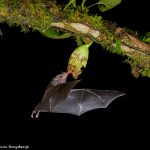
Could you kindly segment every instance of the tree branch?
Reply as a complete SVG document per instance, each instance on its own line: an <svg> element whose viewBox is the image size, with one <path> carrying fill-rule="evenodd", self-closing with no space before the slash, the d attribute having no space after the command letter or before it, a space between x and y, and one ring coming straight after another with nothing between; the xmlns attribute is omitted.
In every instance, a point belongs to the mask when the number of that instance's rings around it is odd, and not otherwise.
<svg viewBox="0 0 150 150"><path fill-rule="evenodd" d="M25 0L22 2L11 3L15 0L8 1L0 0L0 22L6 22L10 25L17 25L21 26L23 31L25 31L31 28L35 30L43 31L51 27L63 31L70 33L75 36L78 36L88 38L93 41L101 45L105 49L111 52L123 55L123 56L127 56L128 60L126 61L129 62L132 68L132 72L134 76L138 77L140 74L144 76L150 77L150 44L145 43L139 39L135 35L128 33L124 28L118 27L112 23L104 20L99 16L96 15L92 16L86 12L82 12L81 8L79 6L76 10L70 9L63 11L62 6L57 5L54 1L48 3L44 3L39 0L33 0L33 3L29 0Z"/></svg>

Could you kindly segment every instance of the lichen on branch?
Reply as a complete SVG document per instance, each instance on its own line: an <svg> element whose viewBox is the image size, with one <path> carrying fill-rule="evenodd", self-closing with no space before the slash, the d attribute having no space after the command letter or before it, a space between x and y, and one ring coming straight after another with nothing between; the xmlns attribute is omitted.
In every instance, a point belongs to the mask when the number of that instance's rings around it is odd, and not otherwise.
<svg viewBox="0 0 150 150"><path fill-rule="evenodd" d="M58 5L55 1L43 0L20 0L22 1L14 0L0 0L0 23L6 22L11 26L15 25L17 26L21 26L22 31L26 32L30 29L41 31L44 31L50 28L56 29L71 34L71 35L89 39L94 42L101 45L105 49L112 53L116 53L123 56L127 56L127 61L131 66L133 75L137 77L140 75L150 77L150 44L145 43L132 34L128 33L125 29L117 26L111 22L102 19L102 17L97 15L98 14L93 15L89 15L86 9L83 11L79 6L75 8L68 8L64 11L64 6Z"/></svg>
<svg viewBox="0 0 150 150"><path fill-rule="evenodd" d="M49 27L49 25L52 19L52 16L46 5L39 0L19 0L0 0L0 24L1 22L5 22L7 23L11 26L15 25L17 26L21 26L22 31L29 31L30 27L31 28L34 30L44 30Z"/></svg>

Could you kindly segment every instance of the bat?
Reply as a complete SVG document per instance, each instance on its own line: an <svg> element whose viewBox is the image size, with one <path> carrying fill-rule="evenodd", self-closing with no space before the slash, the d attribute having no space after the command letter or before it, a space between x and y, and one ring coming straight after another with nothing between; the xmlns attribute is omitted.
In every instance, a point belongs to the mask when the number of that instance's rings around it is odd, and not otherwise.
<svg viewBox="0 0 150 150"><path fill-rule="evenodd" d="M66 79L68 75L67 73L63 73L63 74L58 75L53 79L52 80L47 87L43 97L41 101L34 109L31 115L32 119L33 117L37 118L39 117L39 113L42 112L62 113L72 114L75 115L79 116L89 111L100 108L106 108L112 101L121 96L125 95L125 93L124 92L109 90L104 90L88 89L84 88L78 89L73 89L76 84L80 82L80 80L75 80L70 82L66 82Z"/></svg>

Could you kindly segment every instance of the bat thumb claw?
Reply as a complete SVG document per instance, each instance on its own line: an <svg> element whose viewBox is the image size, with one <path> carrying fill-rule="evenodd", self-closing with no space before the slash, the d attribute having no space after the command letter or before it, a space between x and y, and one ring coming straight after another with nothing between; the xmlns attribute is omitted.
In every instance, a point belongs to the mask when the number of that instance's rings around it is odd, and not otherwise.
<svg viewBox="0 0 150 150"><path fill-rule="evenodd" d="M39 111L33 111L31 115L31 118L35 118L33 117L38 118L39 116Z"/></svg>

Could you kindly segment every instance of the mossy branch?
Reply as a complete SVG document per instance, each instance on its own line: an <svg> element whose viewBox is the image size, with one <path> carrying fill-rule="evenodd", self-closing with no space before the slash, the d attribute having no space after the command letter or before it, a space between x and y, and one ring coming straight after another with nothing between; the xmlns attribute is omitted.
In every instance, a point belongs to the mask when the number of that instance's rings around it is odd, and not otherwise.
<svg viewBox="0 0 150 150"><path fill-rule="evenodd" d="M132 68L132 72L134 76L138 77L140 75L150 77L150 44L145 43L139 39L135 35L128 33L124 28L118 27L114 24L110 22L103 20L101 16L93 15L89 15L86 11L82 11L81 7L77 7L76 9L71 9L63 10L63 6L57 5L55 1L48 1L44 2L41 0L24 0L20 1L16 0L0 0L0 23L5 22L9 24L10 26L14 25L21 26L22 31L27 31L31 28L35 30L43 31L51 27L63 31L70 33L74 36L78 36L89 39L101 45L105 49L111 52L119 54L123 56L127 56L127 62L129 62Z"/></svg>

